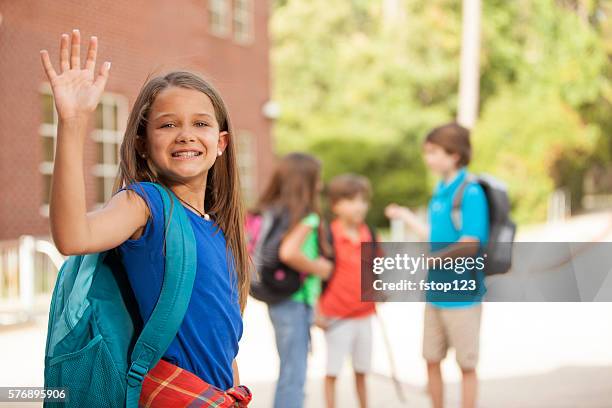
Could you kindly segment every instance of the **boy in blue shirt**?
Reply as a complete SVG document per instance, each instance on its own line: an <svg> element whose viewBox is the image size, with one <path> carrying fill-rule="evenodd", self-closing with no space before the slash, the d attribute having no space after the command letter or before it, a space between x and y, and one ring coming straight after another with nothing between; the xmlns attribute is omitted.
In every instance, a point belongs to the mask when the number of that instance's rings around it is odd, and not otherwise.
<svg viewBox="0 0 612 408"><path fill-rule="evenodd" d="M466 168L471 158L471 144L468 130L455 123L451 123L434 129L426 137L423 147L424 160L428 168L441 178L434 192L428 207L429 226L424 225L409 209L391 203L386 209L386 216L400 219L422 239L430 242L432 252L442 258L473 257L478 256L487 243L489 230L488 205L484 191L478 183L469 180ZM428 380L428 390L432 400L433 408L443 408L443 384L440 365L450 347L455 349L457 361L462 371L462 408L472 408L476 406L477 383L476 366L478 361L481 313L482 307L480 302L484 291L484 270L473 269L459 274L458 270L438 269L429 269L428 281L447 282L457 279L473 280L476 284L473 291L456 291L451 294L433 291L426 292L427 304L425 310L423 345L423 356L427 362ZM453 205L455 196L465 182L458 220L453 220Z"/></svg>

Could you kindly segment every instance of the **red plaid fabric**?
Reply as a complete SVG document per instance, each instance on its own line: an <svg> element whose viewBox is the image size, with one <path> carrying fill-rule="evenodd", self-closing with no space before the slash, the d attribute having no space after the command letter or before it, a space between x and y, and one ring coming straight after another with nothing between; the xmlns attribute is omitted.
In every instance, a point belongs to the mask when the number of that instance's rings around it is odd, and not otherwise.
<svg viewBox="0 0 612 408"><path fill-rule="evenodd" d="M139 407L148 408L160 408L164 407L181 408L236 408L247 407L252 397L250 390L244 386L237 386L224 391L207 383L192 373L161 359L158 364L147 374L143 382L139 403Z"/></svg>

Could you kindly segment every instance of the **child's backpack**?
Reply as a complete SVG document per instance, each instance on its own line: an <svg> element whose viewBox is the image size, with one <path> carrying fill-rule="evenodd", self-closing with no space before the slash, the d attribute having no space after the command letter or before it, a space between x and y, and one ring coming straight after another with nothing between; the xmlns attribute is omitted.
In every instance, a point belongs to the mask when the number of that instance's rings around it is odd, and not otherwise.
<svg viewBox="0 0 612 408"><path fill-rule="evenodd" d="M251 277L250 294L255 298L269 304L274 304L286 299L298 290L301 286L305 276L281 262L279 258L279 251L281 242L289 227L289 217L286 211L275 208L271 208L258 215L249 214L246 221L247 243L255 267Z"/></svg>
<svg viewBox="0 0 612 408"><path fill-rule="evenodd" d="M511 269L512 261L513 242L517 225L510 218L510 203L506 187L502 182L488 175L482 175L476 176L468 175L455 193L451 215L454 226L457 230L461 230L461 205L465 189L470 182L478 183L483 189L488 203L489 219L489 238L485 253L487 254L484 271L486 276L506 273Z"/></svg>
<svg viewBox="0 0 612 408"><path fill-rule="evenodd" d="M149 320L143 326L132 290L116 250L70 257L61 268L55 285L50 308L45 356L44 387L62 387L68 390L68 402L47 402L44 407L120 407L137 408L143 380L148 371L155 366L175 337L190 300L196 269L196 252L195 239L187 214L175 196L159 185L155 185L162 195L167 229L165 245L165 273L159 298Z"/></svg>
<svg viewBox="0 0 612 408"><path fill-rule="evenodd" d="M263 216L260 214L250 213L250 212L246 214L245 233L246 231L247 250L248 254L252 257L254 255L255 247L261 233L261 229L263 221Z"/></svg>

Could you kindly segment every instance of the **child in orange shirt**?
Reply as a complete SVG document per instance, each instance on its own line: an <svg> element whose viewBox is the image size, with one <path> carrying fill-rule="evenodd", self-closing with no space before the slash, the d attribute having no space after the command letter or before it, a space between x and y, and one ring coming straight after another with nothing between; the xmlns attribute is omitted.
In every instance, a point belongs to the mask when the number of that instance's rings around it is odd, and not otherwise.
<svg viewBox="0 0 612 408"><path fill-rule="evenodd" d="M374 241L374 234L364 221L368 210L372 187L366 177L346 173L331 180L328 187L328 195L332 211L336 217L330 226L335 256L335 265L333 273L319 303L319 312L322 318L327 346L327 356L325 390L327 408L335 407L335 383L347 355L350 354L355 375L357 394L361 408L365 408L367 404L365 377L371 366L372 340L372 318L375 313L375 303L361 301L361 243Z"/></svg>

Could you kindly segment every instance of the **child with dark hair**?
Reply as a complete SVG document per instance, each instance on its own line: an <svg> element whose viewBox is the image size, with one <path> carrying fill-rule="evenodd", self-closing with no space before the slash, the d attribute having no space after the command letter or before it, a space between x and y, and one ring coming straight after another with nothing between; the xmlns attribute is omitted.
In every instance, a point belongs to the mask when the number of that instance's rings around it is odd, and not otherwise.
<svg viewBox="0 0 612 408"><path fill-rule="evenodd" d="M319 308L327 346L327 357L325 391L327 408L335 407L335 383L347 355L351 356L360 408L365 408L367 404L366 383L365 378L371 367L372 341L372 319L375 312L374 302L361 302L361 243L375 241L375 235L365 222L371 195L371 187L367 178L352 174L344 174L331 180L328 186L328 198L335 218L330 226L335 258L335 265L333 273L319 303Z"/></svg>
<svg viewBox="0 0 612 408"><path fill-rule="evenodd" d="M391 203L386 209L386 215L390 218L400 219L422 239L430 241L431 250L441 257L474 256L485 247L489 238L488 204L482 186L470 180L466 168L471 158L471 148L469 131L456 123L451 123L433 129L424 140L423 154L426 165L435 174L441 177L428 206L429 227L425 225L408 209ZM471 408L476 406L477 383L476 368L479 352L479 338L481 315L481 299L484 292L484 271L472 270L463 274L461 279L474 280L478 289L468 295L457 294L454 298L434 291L428 291L425 312L423 346L423 356L427 362L428 378L428 388L434 408L443 408L443 386L440 365L449 347L455 348L457 361L463 374L462 407ZM449 281L458 277L453 271L430 269L428 279L437 282ZM463 185L463 196L461 201L459 226L454 222L452 215L455 196Z"/></svg>

